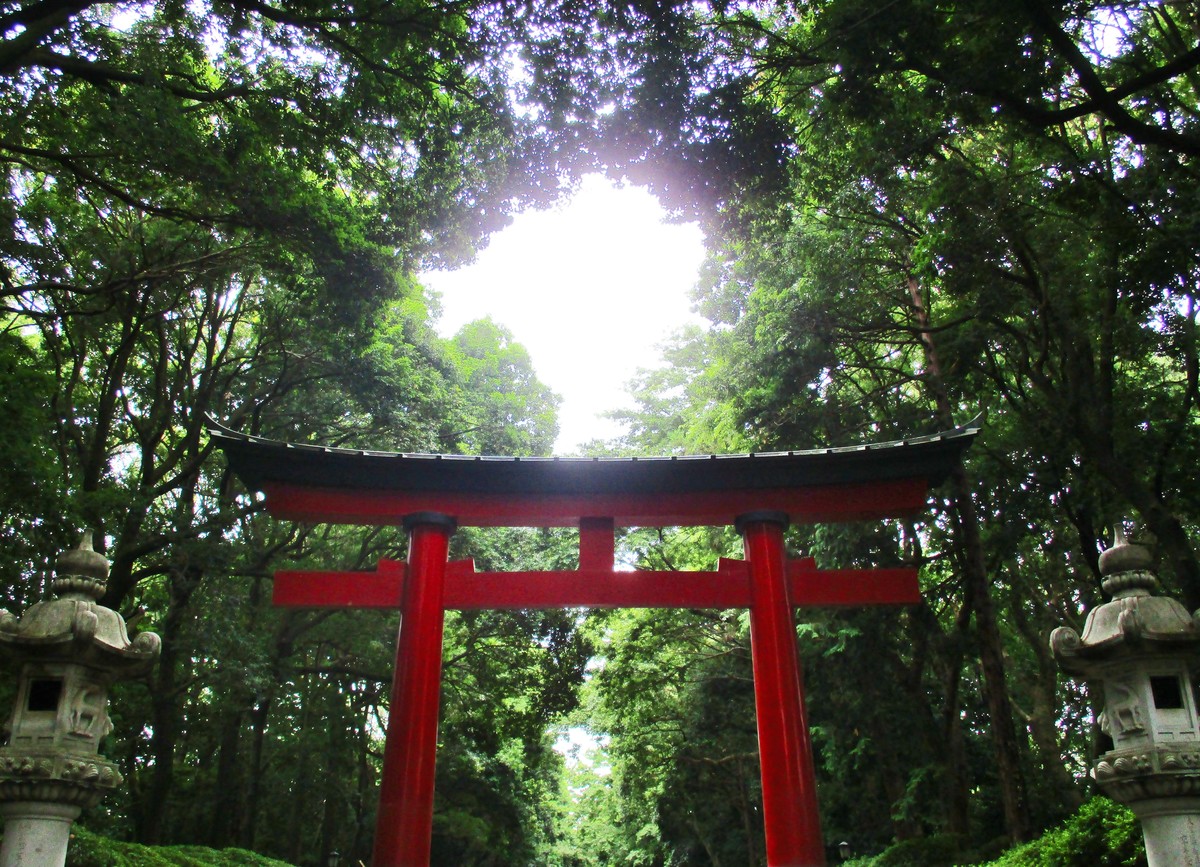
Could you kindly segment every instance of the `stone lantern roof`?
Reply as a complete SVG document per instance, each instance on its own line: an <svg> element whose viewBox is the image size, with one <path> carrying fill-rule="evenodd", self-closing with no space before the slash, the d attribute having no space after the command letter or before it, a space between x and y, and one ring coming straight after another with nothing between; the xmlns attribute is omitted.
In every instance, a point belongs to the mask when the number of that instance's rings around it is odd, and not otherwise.
<svg viewBox="0 0 1200 867"><path fill-rule="evenodd" d="M1087 617L1082 635L1067 627L1058 627L1051 635L1050 643L1059 665L1068 673L1086 676L1092 675L1097 665L1121 657L1165 654L1189 656L1200 655L1200 623L1174 598L1153 595L1160 582L1151 570L1152 556L1145 546L1129 543L1118 528L1115 545L1101 554L1099 562L1103 588L1111 597L1110 601L1092 610Z"/></svg>
<svg viewBox="0 0 1200 867"><path fill-rule="evenodd" d="M149 670L160 649L160 639L155 633L141 632L131 642L124 620L119 613L98 603L105 590L109 569L108 561L92 548L91 535L88 531L77 548L63 553L57 560L52 588L57 597L36 603L19 618L0 610L0 652L11 659L28 660L68 659L73 662L124 677L136 676Z"/></svg>

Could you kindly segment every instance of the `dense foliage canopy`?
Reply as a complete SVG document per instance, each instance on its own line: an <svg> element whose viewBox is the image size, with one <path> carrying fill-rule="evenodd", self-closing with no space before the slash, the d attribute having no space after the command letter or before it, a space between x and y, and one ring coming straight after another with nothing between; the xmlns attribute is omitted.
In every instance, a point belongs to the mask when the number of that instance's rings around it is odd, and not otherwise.
<svg viewBox="0 0 1200 867"><path fill-rule="evenodd" d="M432 329L437 305L414 278L420 268L466 261L515 210L548 202L588 169L649 186L678 218L700 220L711 251L695 299L710 325L684 332L633 386L627 435L606 449L660 454L821 447L931 432L984 414L984 437L918 521L793 528L788 542L828 566L919 566L926 600L908 611L802 612L801 639L826 834L868 854L896 845L922 863L982 860L1068 815L1090 795L1085 765L1102 744L1086 689L1057 675L1045 637L1100 602L1096 558L1122 523L1152 543L1166 588L1200 607L1200 340L1200 13L1183 0L965 2L820 0L769 3L227 0L108 3L0 0L0 208L0 409L0 577L14 613L38 598L55 554L91 526L114 565L106 602L164 637L152 683L119 689L109 750L129 784L84 819L91 828L138 841L246 847L302 865L369 857L396 616L277 610L269 605L271 573L280 566L363 568L404 551L396 530L291 525L266 519L210 450L204 418L277 439L411 451L536 454L552 448L557 401L510 332L484 320L445 340ZM448 619L434 862L458 865L762 864L764 858L746 613L741 611L547 612L455 614ZM487 569L571 567L572 533L516 530L457 534L454 551ZM702 569L740 549L732 530L632 529L619 540L624 562ZM592 735L567 763L552 744L571 725Z"/></svg>

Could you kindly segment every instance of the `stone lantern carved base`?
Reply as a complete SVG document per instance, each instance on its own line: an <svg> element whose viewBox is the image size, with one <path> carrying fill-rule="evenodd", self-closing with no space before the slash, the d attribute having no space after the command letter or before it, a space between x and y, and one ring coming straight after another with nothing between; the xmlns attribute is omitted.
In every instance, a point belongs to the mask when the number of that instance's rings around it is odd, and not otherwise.
<svg viewBox="0 0 1200 867"><path fill-rule="evenodd" d="M1104 754L1094 767L1093 772L1096 782L1106 795L1118 801L1126 803L1147 798L1200 797L1200 745L1188 744L1182 749L1173 749L1168 746L1112 751Z"/></svg>
<svg viewBox="0 0 1200 867"><path fill-rule="evenodd" d="M73 756L69 754L30 751L19 753L3 750L0 754L0 804L21 800L57 802L81 808L95 806L106 793L122 784L122 777L115 765L99 756Z"/></svg>

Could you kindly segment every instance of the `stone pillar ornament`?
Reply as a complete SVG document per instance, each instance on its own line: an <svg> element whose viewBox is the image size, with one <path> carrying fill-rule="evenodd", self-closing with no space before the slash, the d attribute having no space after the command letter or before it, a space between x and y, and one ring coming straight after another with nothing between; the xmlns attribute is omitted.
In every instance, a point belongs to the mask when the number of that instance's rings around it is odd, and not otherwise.
<svg viewBox="0 0 1200 867"><path fill-rule="evenodd" d="M1104 590L1113 598L1089 613L1082 636L1066 626L1053 630L1049 645L1064 672L1087 679L1094 694L1103 695L1103 708L1098 717L1101 729L1113 739L1113 749L1099 757L1091 772L1103 793L1130 807L1142 823L1149 867L1200 867L1200 720L1195 686L1200 669L1200 622L1175 599L1153 595L1159 584L1151 569L1152 557L1144 546L1128 543L1119 530L1115 545L1099 557Z"/></svg>
<svg viewBox="0 0 1200 867"><path fill-rule="evenodd" d="M57 560L51 598L34 604L19 618L0 610L0 660L19 677L16 701L5 730L6 744L0 748L0 815L5 821L0 867L61 867L65 861L71 825L83 808L92 806L123 781L115 765L99 755L100 741L113 728L107 712L108 687L116 680L146 675L160 651L160 638L145 631L131 641L121 615L97 603L105 590L110 566L103 556L93 550L89 531L78 548L64 553Z"/></svg>

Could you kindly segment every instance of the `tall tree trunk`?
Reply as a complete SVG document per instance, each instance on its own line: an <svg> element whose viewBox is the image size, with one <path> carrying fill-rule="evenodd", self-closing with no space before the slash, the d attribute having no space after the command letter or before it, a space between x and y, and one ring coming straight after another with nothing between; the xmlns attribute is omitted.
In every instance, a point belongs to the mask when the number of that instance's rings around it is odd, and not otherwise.
<svg viewBox="0 0 1200 867"><path fill-rule="evenodd" d="M1072 812L1083 803L1082 794L1063 761L1058 722L1059 707L1057 699L1058 667L1050 651L1049 632L1040 630L1030 622L1019 605L1011 605L1013 621L1037 659L1037 676L1030 688L1032 705L1028 712L1024 715L1042 772L1050 782L1055 799L1062 805L1064 812Z"/></svg>
<svg viewBox="0 0 1200 867"><path fill-rule="evenodd" d="M915 707L930 709L930 723L925 730L930 753L941 760L940 786L943 811L943 828L948 833L966 836L970 834L970 778L960 700L963 669L964 637L969 629L970 613L965 604L961 605L949 635L928 603L923 602L911 611L909 622L909 642L913 650L913 662L902 682ZM905 536L905 557L910 562L920 564L925 562L919 535L914 527L907 525ZM943 697L942 711L938 715L929 701L925 679L927 668L939 680Z"/></svg>
<svg viewBox="0 0 1200 867"><path fill-rule="evenodd" d="M288 814L287 838L292 842L288 858L292 863L299 864L312 844L312 837L306 833L305 818L309 815L305 796L311 791L313 785L312 772L312 760L309 751L303 750L299 758L296 771L293 808ZM298 727L301 732L309 731L313 723L312 716L311 701L303 703ZM299 685L300 694L307 693L311 695L311 683Z"/></svg>
<svg viewBox="0 0 1200 867"><path fill-rule="evenodd" d="M960 463L951 473L950 480L954 503L956 557L964 578L965 603L974 616L983 677L983 691L992 725L991 730L1007 833L1014 842L1025 841L1029 835L1025 785L1011 699L1007 688L1002 639L998 625L971 486L964 467ZM926 381L934 396L941 424L947 428L954 426L953 408L947 392L927 310L918 279L909 275L908 286L925 356L927 374Z"/></svg>
<svg viewBox="0 0 1200 867"><path fill-rule="evenodd" d="M960 606L951 634L947 636L929 608L923 605L917 610L922 613L922 621L939 639L931 667L941 683L944 697L940 720L930 729L931 737L935 731L940 742L934 745L935 753L939 750L943 751L944 771L942 790L946 831L966 836L970 833L970 798L971 782L962 714L963 650L970 627L971 613L965 603ZM915 683L913 689L919 689L921 684Z"/></svg>
<svg viewBox="0 0 1200 867"><path fill-rule="evenodd" d="M930 754L938 757L941 765L940 786L943 809L943 828L949 833L966 835L970 832L969 811L970 786L960 701L962 670L962 637L969 624L969 614L962 605L954 626L954 633L949 637L928 604L923 603L912 610L909 640L914 650L914 659L911 669L901 681L915 708L929 708L930 719L925 731ZM939 681L944 698L940 714L936 714L929 700L925 678L927 667Z"/></svg>
<svg viewBox="0 0 1200 867"><path fill-rule="evenodd" d="M145 802L143 796L145 776L141 769L144 757L141 748L141 740L137 733L142 729L143 720L137 720L136 729L131 727L122 732L113 733L117 743L122 744L121 769L124 781L120 791L120 796L125 805L133 827L134 839L141 839L144 825L144 812Z"/></svg>
<svg viewBox="0 0 1200 867"><path fill-rule="evenodd" d="M255 844L260 804L261 781L263 770L263 758L266 728L273 700L272 696L268 695L261 698L255 705L251 713L251 726L252 736L247 789L240 833L240 847L253 850Z"/></svg>
<svg viewBox="0 0 1200 867"><path fill-rule="evenodd" d="M959 702L961 674L955 674L949 693L941 726L946 752L944 764L943 800L945 807L946 831L966 837L970 832L969 792L970 788L967 755Z"/></svg>
<svg viewBox="0 0 1200 867"><path fill-rule="evenodd" d="M901 814L897 812L897 806L903 805L908 795L908 780L897 763L894 751L885 748L877 752L879 763L877 768L889 806L893 835L898 841L914 839L922 836L924 832L922 825L910 815L911 810ZM862 721L864 725L869 727L871 738L877 743L885 745L888 741L888 732L880 719L873 716Z"/></svg>
<svg viewBox="0 0 1200 867"><path fill-rule="evenodd" d="M372 762L371 741L364 724L360 729L358 740L358 776L354 804L354 835L349 854L352 864L361 859L364 863L369 859L373 840L372 835L373 829L368 827L369 823L368 817L373 815L376 798L375 768ZM378 696L372 696L362 703L361 708L362 718L365 719L373 703L378 700Z"/></svg>
<svg viewBox="0 0 1200 867"><path fill-rule="evenodd" d="M174 754L181 727L181 689L179 676L181 633L190 608L190 599L201 579L201 571L188 566L177 568L173 566L168 573L170 592L167 612L161 627L162 648L155 681L152 688L152 732L150 750L154 764L150 784L146 787L142 813L141 842L154 845L162 841L168 801L174 778Z"/></svg>
<svg viewBox="0 0 1200 867"><path fill-rule="evenodd" d="M746 767L740 759L736 763L735 770L739 804L739 812L747 844L747 861L748 867L760 867L762 860L758 843L758 836L761 831L761 824L755 815L749 794L749 782ZM749 772L753 773L758 769L754 768Z"/></svg>
<svg viewBox="0 0 1200 867"><path fill-rule="evenodd" d="M240 710L231 710L223 715L220 724L220 740L218 751L213 809L208 834L209 846L220 849L239 844L238 826L244 812L241 808L243 790L241 768L241 732L244 713Z"/></svg>
<svg viewBox="0 0 1200 867"><path fill-rule="evenodd" d="M343 745L342 715L346 712L344 707L331 707L325 718L329 726L329 738L325 766L324 798L322 808L322 822L319 846L320 850L320 863L328 864L330 853L334 851L337 832L343 812L342 795L342 776L343 772L341 760ZM331 705L337 690L333 689L334 696L330 696Z"/></svg>
<svg viewBox="0 0 1200 867"><path fill-rule="evenodd" d="M983 691L992 725L991 730L1007 833L1014 843L1024 841L1029 837L1025 782L1020 760L1020 751L1015 732L1015 716L1007 685L1002 641L987 573L978 522L965 471L960 465L951 474L952 483L958 505L957 537L960 547L959 556L965 579L966 604L973 613L983 678Z"/></svg>
<svg viewBox="0 0 1200 867"><path fill-rule="evenodd" d="M711 846L694 815L689 815L689 823L696 838L700 843L704 850L711 867L720 867L721 863L719 855Z"/></svg>
<svg viewBox="0 0 1200 867"><path fill-rule="evenodd" d="M173 660L160 660L160 673L152 705L153 732L150 751L154 763L149 785L145 791L142 814L142 826L140 830L140 842L149 845L156 845L162 842L163 827L167 813L167 798L173 782L173 766L174 750L178 735L178 724L175 704L176 696Z"/></svg>

